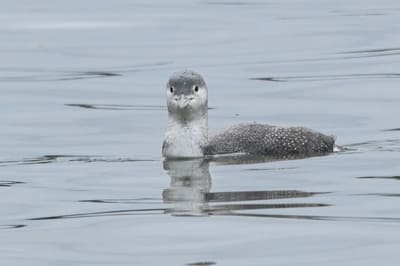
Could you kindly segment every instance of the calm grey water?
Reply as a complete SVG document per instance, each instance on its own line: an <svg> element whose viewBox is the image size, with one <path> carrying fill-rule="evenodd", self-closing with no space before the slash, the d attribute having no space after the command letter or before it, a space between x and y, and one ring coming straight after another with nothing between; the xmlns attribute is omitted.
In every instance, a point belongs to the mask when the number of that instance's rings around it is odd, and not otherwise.
<svg viewBox="0 0 400 266"><path fill-rule="evenodd" d="M400 90L400 1L366 1L294 1L127 1L11 1L2 1L0 12L0 265L398 265L400 242ZM162 162L161 148L166 122L164 87L169 74L184 68L192 68L204 75L209 85L210 128L217 129L236 123L253 121L282 125L302 125L337 136L338 144L346 146L347 151L310 159L264 162L206 162L202 161Z"/></svg>

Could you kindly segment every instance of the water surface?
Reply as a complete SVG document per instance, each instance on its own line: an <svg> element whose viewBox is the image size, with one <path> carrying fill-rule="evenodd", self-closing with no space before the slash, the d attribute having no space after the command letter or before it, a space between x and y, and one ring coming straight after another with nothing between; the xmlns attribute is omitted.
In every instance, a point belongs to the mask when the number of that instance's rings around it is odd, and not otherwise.
<svg viewBox="0 0 400 266"><path fill-rule="evenodd" d="M0 57L0 104L2 112L0 119L0 261L2 265L318 265L397 265L400 245L400 163L399 85L400 53L400 3L394 0L382 1L276 1L77 1L57 2L45 0L39 2L23 1L4 1L0 13ZM274 161L162 161L161 148L166 122L164 85L171 72L191 67L204 75L209 86L210 128L217 129L236 123L253 121L282 125L302 125L337 136L337 142L347 147L347 151L310 159Z"/></svg>

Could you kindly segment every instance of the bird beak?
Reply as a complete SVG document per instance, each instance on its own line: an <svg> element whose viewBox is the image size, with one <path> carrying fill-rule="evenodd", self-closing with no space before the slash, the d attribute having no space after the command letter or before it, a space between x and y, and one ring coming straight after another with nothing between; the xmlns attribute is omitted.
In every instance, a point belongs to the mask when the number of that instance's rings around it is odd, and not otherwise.
<svg viewBox="0 0 400 266"><path fill-rule="evenodd" d="M188 96L181 95L180 97L175 99L179 108L182 109L188 106L189 102L190 102L190 98L186 97Z"/></svg>

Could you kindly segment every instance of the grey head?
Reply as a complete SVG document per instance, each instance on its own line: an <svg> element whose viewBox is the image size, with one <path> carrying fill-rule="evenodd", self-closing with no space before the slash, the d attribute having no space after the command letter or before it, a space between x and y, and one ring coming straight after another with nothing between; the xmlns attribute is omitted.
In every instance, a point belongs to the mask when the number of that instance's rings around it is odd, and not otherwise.
<svg viewBox="0 0 400 266"><path fill-rule="evenodd" d="M206 83L201 75L191 70L184 70L172 74L167 83L166 89L167 95L167 103L169 114L181 118L190 120L202 116L207 115L208 105L208 92Z"/></svg>

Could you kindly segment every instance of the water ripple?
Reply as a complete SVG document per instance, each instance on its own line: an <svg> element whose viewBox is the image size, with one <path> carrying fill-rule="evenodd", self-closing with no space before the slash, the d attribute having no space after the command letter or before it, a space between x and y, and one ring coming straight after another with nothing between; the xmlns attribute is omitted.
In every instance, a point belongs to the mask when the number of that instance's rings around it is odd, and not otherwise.
<svg viewBox="0 0 400 266"><path fill-rule="evenodd" d="M121 74L111 72L101 71L85 71L81 72L57 73L53 74L49 73L42 74L44 73L33 73L29 75L4 76L0 77L0 82L24 82L47 81L60 81L77 80L86 79L103 78L110 77L121 76Z"/></svg>
<svg viewBox="0 0 400 266"><path fill-rule="evenodd" d="M400 175L396 175L392 176L367 176L355 177L358 179L386 179L399 180L400 182Z"/></svg>
<svg viewBox="0 0 400 266"><path fill-rule="evenodd" d="M259 77L250 78L250 80L268 81L273 82L307 82L324 81L347 80L371 79L400 78L400 73L361 73L359 74L338 74L316 75L293 76Z"/></svg>
<svg viewBox="0 0 400 266"><path fill-rule="evenodd" d="M127 162L151 162L159 160L151 159L125 158L121 157L96 156L83 155L46 155L33 158L26 158L19 160L6 160L0 161L0 167L4 166L17 165L45 164L49 163L62 162L84 162L88 163L97 162L120 163Z"/></svg>
<svg viewBox="0 0 400 266"><path fill-rule="evenodd" d="M362 194L355 194L358 196L372 196L389 197L400 197L400 193L364 193ZM399 179L400 181L400 176Z"/></svg>
<svg viewBox="0 0 400 266"><path fill-rule="evenodd" d="M79 103L66 103L65 106L82 108L87 109L109 110L127 110L144 111L142 110L149 111L166 111L167 109L168 108L164 105L141 105L137 104L137 105L115 104L99 104ZM209 107L208 110L213 110L217 108L211 107Z"/></svg>
<svg viewBox="0 0 400 266"><path fill-rule="evenodd" d="M259 5L263 4L262 2L258 2L242 1L208 1L204 4L211 5L229 6L246 6L255 5Z"/></svg>
<svg viewBox="0 0 400 266"><path fill-rule="evenodd" d="M350 150L356 147L358 151L366 150L369 151L373 151L394 152L400 152L400 139L388 139L384 140L374 140L356 143L345 145Z"/></svg>
<svg viewBox="0 0 400 266"><path fill-rule="evenodd" d="M205 266L216 265L216 262L212 261L202 261L198 262L188 263L185 265L190 266Z"/></svg>
<svg viewBox="0 0 400 266"><path fill-rule="evenodd" d="M95 212L81 213L60 215L39 217L33 218L29 218L26 220L50 220L63 219L84 218L88 218L108 216L135 215L150 215L159 214L170 213L176 216L180 216L179 211L173 208L144 208L142 209L132 209L118 210ZM332 206L328 204L314 203L279 203L277 204L226 204L211 206L204 205L201 209L202 212L209 215L218 215L235 210L243 210L266 209L298 208L313 207L325 207ZM183 212L186 217L186 212Z"/></svg>
<svg viewBox="0 0 400 266"><path fill-rule="evenodd" d="M385 129L381 131L387 132L396 131L400 131L400 128L393 128L389 129Z"/></svg>
<svg viewBox="0 0 400 266"><path fill-rule="evenodd" d="M0 230L15 229L21 228L27 226L24 224L12 224L10 225L0 225Z"/></svg>
<svg viewBox="0 0 400 266"><path fill-rule="evenodd" d="M115 216L128 215L143 214L141 215L149 214L153 214L162 213L167 209L163 208L153 208L149 209L140 209L118 210L108 211L96 212L80 213L74 214L58 215L52 216L48 216L26 219L29 220L49 220L62 219L83 218L97 217L106 216Z"/></svg>
<svg viewBox="0 0 400 266"><path fill-rule="evenodd" d="M330 206L326 204L308 203L297 203L289 204L273 204L229 205L221 205L219 209L217 205L215 208L207 208L202 211L206 212L209 215L216 215L240 217L265 218L284 219L309 220L324 221L361 222L393 222L397 223L400 222L400 217L381 217L359 216L330 216L308 215L275 214L247 213L233 212L239 210L263 209L286 208L319 207ZM173 210L166 208L150 208L146 209L140 209L118 210L98 212L72 214L40 217L26 219L32 221L65 219L84 218L90 218L108 216L140 215L151 215L168 213ZM12 226L7 224L3 229L22 227L22 225ZM180 216L179 213L174 212L174 216Z"/></svg>
<svg viewBox="0 0 400 266"><path fill-rule="evenodd" d="M12 181L0 180L0 187L10 187L17 184L25 184L25 182L17 181Z"/></svg>
<svg viewBox="0 0 400 266"><path fill-rule="evenodd" d="M400 217L375 217L353 216L328 216L306 215L296 215L274 214L259 214L237 213L230 213L226 214L221 215L231 216L246 217L269 218L287 219L306 220L329 221L355 222L396 222L396 223L400 222Z"/></svg>
<svg viewBox="0 0 400 266"><path fill-rule="evenodd" d="M171 63L172 62L154 62L156 63L140 64L129 66L115 67L111 67L106 70L101 70L94 68L90 70L61 70L34 68L0 68L0 82L31 82L54 81L69 81L87 79L108 78L121 76L125 73L134 73L148 71L153 71Z"/></svg>
<svg viewBox="0 0 400 266"><path fill-rule="evenodd" d="M65 104L65 106L76 107L87 109L91 109L110 110L153 110L157 111L162 110L162 111L166 110L166 106L154 105L131 105L111 104L97 104L77 103L67 103L69 104Z"/></svg>
<svg viewBox="0 0 400 266"><path fill-rule="evenodd" d="M158 204L162 203L162 200L159 198L136 198L134 199L94 199L84 200L80 200L77 202L96 203L109 203L116 204L114 203L125 204L144 204L142 203L149 204Z"/></svg>
<svg viewBox="0 0 400 266"><path fill-rule="evenodd" d="M399 51L400 53L400 48L396 47L394 48L379 48L373 49L355 50L347 51L339 53L340 54L385 54L388 52Z"/></svg>

